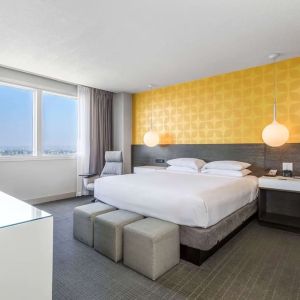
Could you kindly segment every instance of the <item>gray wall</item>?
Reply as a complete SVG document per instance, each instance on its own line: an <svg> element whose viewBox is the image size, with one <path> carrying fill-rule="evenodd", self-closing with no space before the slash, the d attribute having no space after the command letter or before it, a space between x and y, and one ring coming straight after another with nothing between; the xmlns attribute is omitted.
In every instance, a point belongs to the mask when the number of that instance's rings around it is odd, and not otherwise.
<svg viewBox="0 0 300 300"><path fill-rule="evenodd" d="M132 98L131 94L125 93L115 93L113 100L113 150L120 150L123 152L124 168L124 173L131 173L131 146L132 124L131 120L132 108Z"/></svg>

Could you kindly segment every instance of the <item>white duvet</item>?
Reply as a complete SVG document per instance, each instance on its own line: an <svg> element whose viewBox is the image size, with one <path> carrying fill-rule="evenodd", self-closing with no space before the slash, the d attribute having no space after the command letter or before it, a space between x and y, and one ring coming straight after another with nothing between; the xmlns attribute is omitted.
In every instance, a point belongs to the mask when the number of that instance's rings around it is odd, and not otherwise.
<svg viewBox="0 0 300 300"><path fill-rule="evenodd" d="M258 181L256 176L247 176L240 178L202 174L196 174L161 172L155 172L144 174L132 174L100 178L95 181L95 197L101 201L116 207L148 216L172 222L181 225L185 225L205 228L213 225L240 208L254 200L257 195Z"/></svg>

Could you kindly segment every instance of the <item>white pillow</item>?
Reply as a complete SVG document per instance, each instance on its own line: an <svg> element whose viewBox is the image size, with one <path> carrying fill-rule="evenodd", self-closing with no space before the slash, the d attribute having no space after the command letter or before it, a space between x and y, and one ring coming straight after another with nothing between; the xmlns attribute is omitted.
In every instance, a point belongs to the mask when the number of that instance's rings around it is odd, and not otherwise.
<svg viewBox="0 0 300 300"><path fill-rule="evenodd" d="M214 169L231 170L242 170L247 168L252 165L250 164L245 162L233 161L212 161L214 162L207 163L204 167L204 169Z"/></svg>
<svg viewBox="0 0 300 300"><path fill-rule="evenodd" d="M170 166L165 169L168 171L183 172L195 173L199 173L199 170L194 169L186 167L172 166Z"/></svg>
<svg viewBox="0 0 300 300"><path fill-rule="evenodd" d="M204 164L205 166L205 162L203 160L194 158L178 158L176 159L168 160L167 163L172 166L183 167L191 168L197 170L198 170L203 167Z"/></svg>
<svg viewBox="0 0 300 300"><path fill-rule="evenodd" d="M205 169L200 172L202 173L214 175L219 175L235 177L243 177L250 174L251 172L251 171L247 169L239 170L233 170L215 169Z"/></svg>

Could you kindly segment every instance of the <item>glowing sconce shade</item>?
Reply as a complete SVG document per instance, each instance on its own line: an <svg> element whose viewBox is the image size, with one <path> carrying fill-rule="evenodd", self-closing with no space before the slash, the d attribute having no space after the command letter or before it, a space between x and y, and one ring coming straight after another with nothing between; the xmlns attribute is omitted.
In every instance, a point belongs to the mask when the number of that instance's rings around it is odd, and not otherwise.
<svg viewBox="0 0 300 300"><path fill-rule="evenodd" d="M289 137L289 131L286 126L276 121L276 107L277 97L276 95L277 89L275 71L275 61L279 54L272 54L269 58L274 60L274 96L273 117L273 122L265 127L263 130L262 134L262 138L265 144L266 144L272 147L277 147L281 146L287 142Z"/></svg>
<svg viewBox="0 0 300 300"><path fill-rule="evenodd" d="M146 146L153 147L154 147L159 144L159 137L158 133L153 130L152 127L152 98L151 100L151 123L150 130L146 132L143 139ZM152 89L152 85L147 86Z"/></svg>
<svg viewBox="0 0 300 300"><path fill-rule="evenodd" d="M149 131L145 133L144 138L145 139L143 139L146 146L153 147L157 145L158 145L159 141L159 136L156 132L151 129Z"/></svg>

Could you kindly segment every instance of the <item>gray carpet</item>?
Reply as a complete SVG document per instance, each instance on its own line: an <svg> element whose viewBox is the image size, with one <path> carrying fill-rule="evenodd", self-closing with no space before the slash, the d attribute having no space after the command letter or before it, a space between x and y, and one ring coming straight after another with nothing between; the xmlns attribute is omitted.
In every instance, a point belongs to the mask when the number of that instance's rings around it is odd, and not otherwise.
<svg viewBox="0 0 300 300"><path fill-rule="evenodd" d="M73 239L72 232L72 211L74 207L89 202L89 198L77 198L38 205L38 207L54 215L54 264L53 299L61 300L118 299L254 299L300 299L300 235L275 229L260 226L256 221L252 222L203 264L199 267L184 261L154 282L125 267L122 263L116 264L83 244Z"/></svg>

